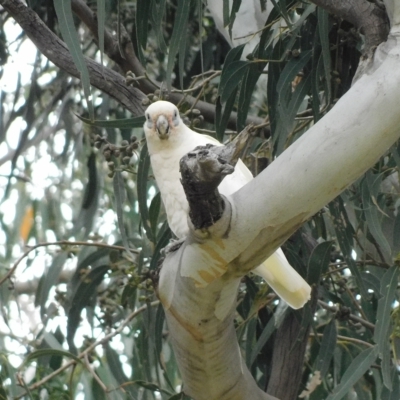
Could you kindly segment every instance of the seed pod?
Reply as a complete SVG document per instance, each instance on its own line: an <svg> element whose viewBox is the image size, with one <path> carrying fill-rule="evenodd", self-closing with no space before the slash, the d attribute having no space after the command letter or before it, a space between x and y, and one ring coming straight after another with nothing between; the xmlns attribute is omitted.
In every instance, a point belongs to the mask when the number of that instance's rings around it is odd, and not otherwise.
<svg viewBox="0 0 400 400"><path fill-rule="evenodd" d="M103 153L106 160L109 161L111 158L111 151L109 150L105 150Z"/></svg>

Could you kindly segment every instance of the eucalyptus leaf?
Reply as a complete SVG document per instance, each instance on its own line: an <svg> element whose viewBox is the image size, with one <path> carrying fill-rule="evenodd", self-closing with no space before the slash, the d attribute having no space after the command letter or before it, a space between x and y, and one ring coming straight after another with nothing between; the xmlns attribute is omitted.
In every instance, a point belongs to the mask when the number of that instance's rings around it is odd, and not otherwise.
<svg viewBox="0 0 400 400"><path fill-rule="evenodd" d="M86 100L88 105L90 118L94 120L94 112L90 83L90 78L89 73L84 56L82 52L77 32L75 26L72 13L71 4L71 0L54 1L54 8L56 12L59 24L59 28L71 54L73 60L80 74L81 79Z"/></svg>
<svg viewBox="0 0 400 400"><path fill-rule="evenodd" d="M363 351L351 362L341 380L339 385L335 387L332 393L328 396L326 400L339 400L343 398L356 383L368 370L376 359L378 351L377 345Z"/></svg>

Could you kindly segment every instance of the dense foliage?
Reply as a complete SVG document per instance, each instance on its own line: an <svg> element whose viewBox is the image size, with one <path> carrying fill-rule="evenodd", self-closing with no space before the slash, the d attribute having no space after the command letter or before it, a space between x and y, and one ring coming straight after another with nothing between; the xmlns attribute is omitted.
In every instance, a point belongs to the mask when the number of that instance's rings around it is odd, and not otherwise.
<svg viewBox="0 0 400 400"><path fill-rule="evenodd" d="M161 307L154 292L163 248L171 236L153 177L141 127L145 106L159 97L176 102L191 128L226 140L252 122L257 128L242 157L256 175L326 113L350 87L363 49L362 35L350 24L305 1L275 1L262 30L254 33L258 43L254 49L244 43L231 47L217 29L212 15L201 1L167 0L108 1L84 2L80 0L66 1L31 0L27 3L53 33L65 41L82 78L73 78L33 49L26 34L6 9L0 8L1 115L0 122L0 398L171 399L184 398ZM284 246L289 262L318 289L318 298L296 313L304 330L311 324L299 393L310 400L350 398L365 399L400 399L400 384L398 375L399 333L397 293L400 243L400 146L394 146L373 168L303 226ZM256 276L246 276L238 294L237 333L247 365L261 387L266 388L271 370L271 349L280 338L273 333L290 310L282 314L275 296ZM139 93L140 105L126 110L117 97L101 91L89 77L83 55L126 77L126 83ZM242 1L234 1L231 9L224 0L222 18L233 39L235 15ZM137 58L123 54L126 43L130 43ZM22 55L32 54L31 63L25 64Z"/></svg>

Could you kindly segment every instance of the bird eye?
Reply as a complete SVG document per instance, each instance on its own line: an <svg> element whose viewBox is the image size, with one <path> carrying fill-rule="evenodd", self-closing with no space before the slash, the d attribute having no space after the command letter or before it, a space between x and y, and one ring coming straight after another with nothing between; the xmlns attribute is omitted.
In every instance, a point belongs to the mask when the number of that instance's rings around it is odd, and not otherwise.
<svg viewBox="0 0 400 400"><path fill-rule="evenodd" d="M174 118L177 118L177 110L175 110L174 113Z"/></svg>
<svg viewBox="0 0 400 400"><path fill-rule="evenodd" d="M151 118L150 119L150 114L149 115L147 112L146 117L149 122Z"/></svg>

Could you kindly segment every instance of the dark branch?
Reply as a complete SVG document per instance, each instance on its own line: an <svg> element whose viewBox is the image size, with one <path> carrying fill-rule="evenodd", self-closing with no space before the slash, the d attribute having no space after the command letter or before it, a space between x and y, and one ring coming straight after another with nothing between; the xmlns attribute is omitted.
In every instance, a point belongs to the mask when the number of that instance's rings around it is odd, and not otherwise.
<svg viewBox="0 0 400 400"><path fill-rule="evenodd" d="M304 360L312 318L316 309L317 299L317 289L313 288L312 297L308 305L301 310L293 311L291 309L276 332L273 350L271 375L268 386L267 392L281 400L297 400L303 369Z"/></svg>
<svg viewBox="0 0 400 400"><path fill-rule="evenodd" d="M389 22L388 17L384 9L374 3L369 2L365 0L312 0L312 2L331 13L355 25L365 37L365 43L364 54L369 54L381 43L386 41L389 31Z"/></svg>
<svg viewBox="0 0 400 400"><path fill-rule="evenodd" d="M33 10L27 7L19 0L0 0L0 3L18 23L39 50L44 55L57 66L71 75L80 79L80 74L73 61L69 51L64 42L59 39L43 22ZM142 115L145 107L142 104L142 100L147 97L137 89L126 85L124 77L118 73L108 68L102 66L89 58L86 58L86 63L89 70L91 84L103 92L108 94L135 115Z"/></svg>
<svg viewBox="0 0 400 400"><path fill-rule="evenodd" d="M110 59L111 59L120 67L125 75L129 70L136 76L143 76L146 71L136 56L133 45L130 38L123 28L120 46L124 55L121 55L117 40L106 28L104 32L105 52ZM89 29L95 39L98 40L98 29L96 16L90 8L81 0L72 0L72 8L74 12ZM215 105L202 101L197 101L193 96L185 96L185 101L191 105L196 104L196 108L199 109L205 120L210 123L214 123L215 119ZM146 94L154 93L159 88L147 79L142 79L137 81L139 89ZM183 94L177 93L169 93L168 100L177 105L183 98ZM232 129L236 129L237 113L233 112L228 122L228 128ZM264 122L261 118L250 116L247 120L247 124L251 124L258 125ZM270 136L270 131L269 127L263 127L263 133L266 138Z"/></svg>
<svg viewBox="0 0 400 400"><path fill-rule="evenodd" d="M231 142L225 146L216 146L209 144L205 146L198 146L194 150L183 157L180 161L180 170L182 177L181 181L188 201L190 210L189 215L195 229L203 229L211 226L220 219L225 208L225 203L218 191L218 186L226 175L233 173L234 169L234 164L238 161L239 155L249 137L249 127L244 130Z"/></svg>

